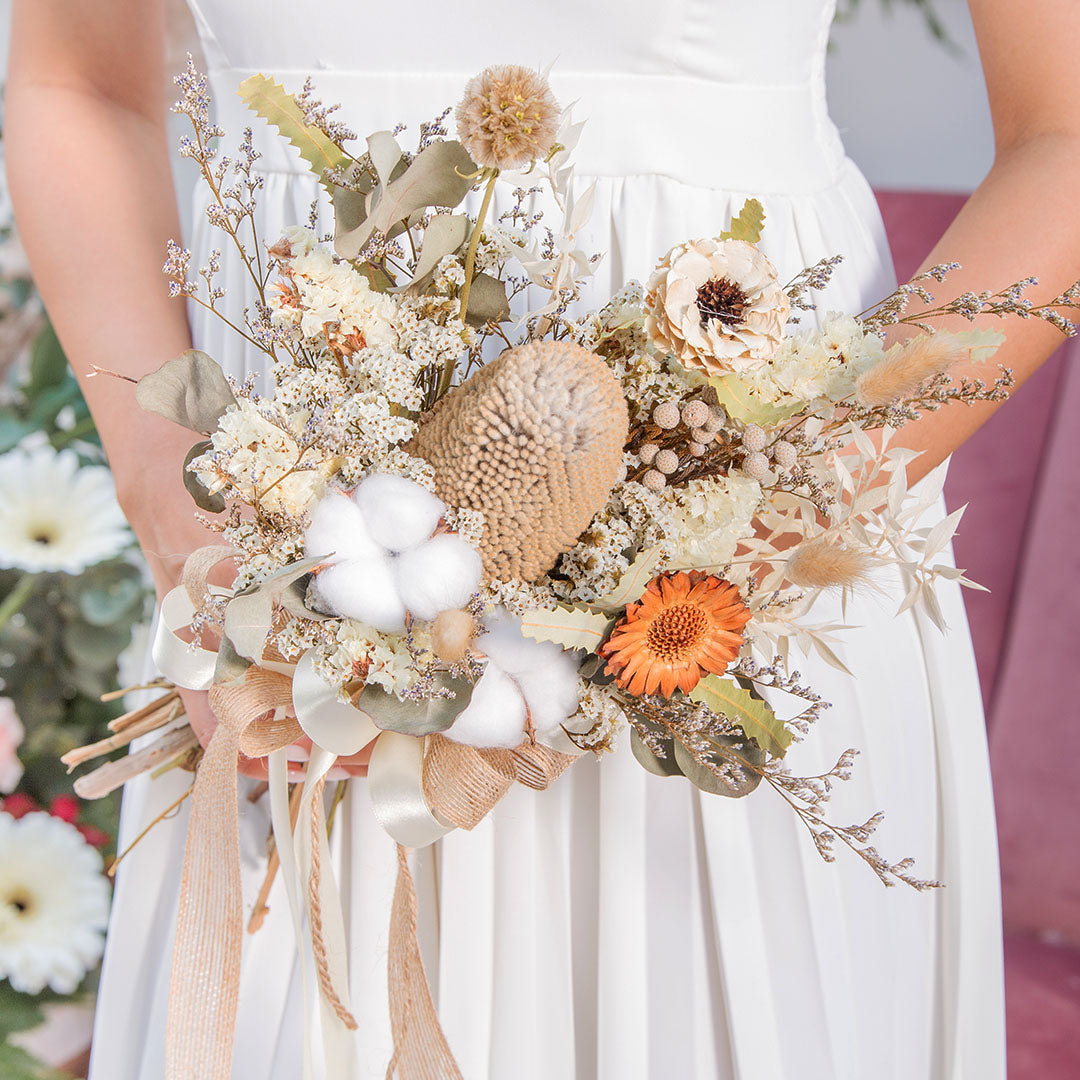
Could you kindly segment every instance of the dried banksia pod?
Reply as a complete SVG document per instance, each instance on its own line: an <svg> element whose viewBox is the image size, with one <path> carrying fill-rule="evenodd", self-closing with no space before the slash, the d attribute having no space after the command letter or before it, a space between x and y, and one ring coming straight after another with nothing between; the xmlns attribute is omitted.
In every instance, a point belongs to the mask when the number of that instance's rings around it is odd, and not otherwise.
<svg viewBox="0 0 1080 1080"><path fill-rule="evenodd" d="M554 144L559 125L560 109L543 74L520 66L499 65L489 67L469 81L456 112L457 128L462 145L478 165L502 170L513 169L545 156Z"/></svg>
<svg viewBox="0 0 1080 1080"><path fill-rule="evenodd" d="M787 559L784 572L787 579L796 585L808 588L849 588L869 583L870 574L876 563L874 556L867 552L843 546L826 536L820 536L799 545Z"/></svg>
<svg viewBox="0 0 1080 1080"><path fill-rule="evenodd" d="M925 334L889 349L884 358L860 376L856 384L856 397L860 404L870 408L884 406L914 395L924 383L948 370L968 353L968 349L958 344L951 334Z"/></svg>
<svg viewBox="0 0 1080 1080"><path fill-rule="evenodd" d="M628 435L628 410L619 383L601 358L577 345L565 342L533 342L508 350L444 397L424 419L409 450L433 465L437 493L448 505L482 511L486 523L480 548L488 578L535 580L553 567L559 555L570 548L598 510L603 507L622 467L622 451Z"/></svg>

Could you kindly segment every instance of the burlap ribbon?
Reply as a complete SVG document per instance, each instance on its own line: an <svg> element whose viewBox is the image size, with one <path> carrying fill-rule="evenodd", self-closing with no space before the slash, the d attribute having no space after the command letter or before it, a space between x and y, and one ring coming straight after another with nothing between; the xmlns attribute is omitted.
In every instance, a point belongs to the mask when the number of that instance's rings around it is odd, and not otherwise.
<svg viewBox="0 0 1080 1080"><path fill-rule="evenodd" d="M417 898L404 847L398 843L398 872L391 913L388 962L388 986L394 1053L385 1075L388 1080L463 1080L449 1047L431 996L417 936ZM525 743L515 750L475 749L436 735L427 736L421 778L424 798L434 815L467 830L478 825L516 781L538 790L548 787L576 759L540 744Z"/></svg>
<svg viewBox="0 0 1080 1080"><path fill-rule="evenodd" d="M170 982L170 1000L166 1036L166 1080L217 1080L229 1077L239 985L243 926L238 821L238 753L256 748L247 739L250 725L272 710L291 708L291 681L285 676L252 667L238 685L212 685L209 700L219 722L196 772L179 898L177 926ZM282 724L276 738L271 737L264 724L251 736L260 748L273 744L274 749L296 740L294 725Z"/></svg>
<svg viewBox="0 0 1080 1080"><path fill-rule="evenodd" d="M165 598L154 653L163 673L191 690L209 688L210 704L219 722L196 773L181 884L167 1023L166 1080L229 1080L240 979L242 920L238 820L238 755L269 757L274 828L295 928L300 931L300 901L307 910L323 1012L324 1056L339 1063L352 1056L346 1035L357 1026L346 1002L343 924L321 812L323 779L338 750L314 744L295 834L290 845L285 750L305 732L342 736L341 702L306 685L296 702L305 725L295 719L292 676L254 666L237 682L212 685L214 652L184 645L176 633L206 601L208 572L232 551L219 547L196 551L186 565L182 584ZM394 1050L386 1080L462 1080L434 1007L417 939L417 898L404 847L430 843L453 827L475 828L516 781L537 790L547 788L577 757L529 741L514 750L477 750L433 734L422 741L387 731L378 736L369 776L373 808L381 824L398 842L398 872L391 912L388 963L389 1003ZM358 711L354 736L363 741L366 716ZM321 929L329 917L331 949ZM299 664L307 679L310 656ZM310 1076L310 1059L305 1060L304 1076Z"/></svg>

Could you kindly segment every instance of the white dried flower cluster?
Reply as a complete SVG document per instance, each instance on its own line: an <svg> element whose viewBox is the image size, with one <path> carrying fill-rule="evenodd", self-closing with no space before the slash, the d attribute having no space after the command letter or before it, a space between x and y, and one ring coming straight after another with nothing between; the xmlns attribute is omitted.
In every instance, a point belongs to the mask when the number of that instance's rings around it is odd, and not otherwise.
<svg viewBox="0 0 1080 1080"><path fill-rule="evenodd" d="M412 363L404 366L414 380L421 367L435 365L440 367L459 358L473 338L472 331L467 329L458 317L460 308L457 300L444 297L419 296L401 298L398 303L397 324L399 335L399 353L404 353ZM408 408L420 408L421 400L418 390L408 401L402 401Z"/></svg>
<svg viewBox="0 0 1080 1080"><path fill-rule="evenodd" d="M312 230L294 228L286 235L293 255L282 260L281 269L283 280L269 298L273 321L278 325L291 328L306 339L345 338L359 334L368 345L393 344L396 338L394 327L395 313L392 298L371 288L370 282L347 262L336 261L331 251L318 245Z"/></svg>
<svg viewBox="0 0 1080 1080"><path fill-rule="evenodd" d="M450 294L463 285L465 280L465 272L461 261L456 255L448 254L441 259L435 269L433 276L433 283L436 289L443 293Z"/></svg>
<svg viewBox="0 0 1080 1080"><path fill-rule="evenodd" d="M357 668L366 671L365 682L399 695L414 685L417 677L414 661L404 636L397 634L384 634L353 620L344 619L337 623L333 642L316 653L316 669L332 684L341 686L354 677Z"/></svg>
<svg viewBox="0 0 1080 1080"><path fill-rule="evenodd" d="M241 552L241 558L237 560L237 574L233 587L240 590L265 579L286 565L303 557L302 533L298 526L289 526L284 518L278 518L275 528L261 528L257 522L250 519L237 519L226 525L222 533L222 540Z"/></svg>
<svg viewBox="0 0 1080 1080"><path fill-rule="evenodd" d="M498 223L489 223L485 226L477 247L475 265L478 271L496 274L509 259L518 259L526 253L528 238L524 232Z"/></svg>
<svg viewBox="0 0 1080 1080"><path fill-rule="evenodd" d="M293 517L301 516L323 492L332 464L307 435L308 415L302 411L289 414L271 404L242 397L220 417L218 429L211 436L211 449L193 460L189 468L212 495L230 486L248 502L255 503L272 512L282 512Z"/></svg>
<svg viewBox="0 0 1080 1080"><path fill-rule="evenodd" d="M757 399L772 404L791 406L822 400L840 401L853 395L857 377L884 358L884 347L878 335L866 333L854 316L832 312L826 316L821 329L808 329L786 337L770 360L761 366L742 375L742 379Z"/></svg>
<svg viewBox="0 0 1080 1080"><path fill-rule="evenodd" d="M575 736L576 743L583 748L614 749L618 734L625 727L626 719L623 711L606 687L581 679L579 683L579 695L578 712L566 723L569 730L582 733Z"/></svg>
<svg viewBox="0 0 1080 1080"><path fill-rule="evenodd" d="M740 541L752 534L752 520L762 501L761 485L753 479L731 474L692 481L675 493L676 503L669 534L672 550L670 566L675 569L704 569L719 568L730 562Z"/></svg>
<svg viewBox="0 0 1080 1080"><path fill-rule="evenodd" d="M663 543L670 529L672 506L670 498L651 491L636 481L614 485L607 504L595 517L577 544L561 557L558 564L558 575L550 580L551 591L560 600L591 601L611 590L631 565L632 553L647 550Z"/></svg>

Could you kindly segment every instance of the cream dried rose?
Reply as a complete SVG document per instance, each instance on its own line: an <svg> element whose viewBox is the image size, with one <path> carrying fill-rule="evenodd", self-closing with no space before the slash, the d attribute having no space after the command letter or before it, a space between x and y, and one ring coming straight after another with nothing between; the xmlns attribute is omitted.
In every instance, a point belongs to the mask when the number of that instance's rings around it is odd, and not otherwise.
<svg viewBox="0 0 1080 1080"><path fill-rule="evenodd" d="M648 282L646 329L652 343L672 355L687 368L700 370L711 376L751 370L771 357L781 340L790 312L790 303L778 281L774 266L753 244L738 240L704 239L676 245L662 259Z"/></svg>

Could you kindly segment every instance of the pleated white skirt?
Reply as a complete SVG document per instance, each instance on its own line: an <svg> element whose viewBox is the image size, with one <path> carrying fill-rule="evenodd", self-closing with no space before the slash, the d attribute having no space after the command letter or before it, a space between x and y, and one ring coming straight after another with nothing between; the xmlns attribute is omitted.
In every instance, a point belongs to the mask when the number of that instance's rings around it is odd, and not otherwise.
<svg viewBox="0 0 1080 1080"><path fill-rule="evenodd" d="M799 664L809 682L833 703L810 740L789 754L793 771L820 774L849 746L861 749L854 779L834 797L832 815L844 824L887 810L878 845L888 857L917 856L919 874L946 883L934 894L884 888L866 864L844 849L832 865L823 863L794 813L769 789L740 802L701 794L682 780L652 777L635 763L626 740L604 761L582 760L547 793L514 790L475 831L456 833L412 857L418 881L422 945L446 1033L467 1080L1000 1080L1004 1077L1002 968L998 872L988 759L976 672L959 589L943 585L942 606L952 629L947 637L911 613L894 619L899 588L883 579L882 591L851 603L844 619L825 602L817 617L861 626L837 649L854 678L812 659ZM172 937L187 811L157 827L121 866L97 1015L92 1080L160 1080ZM824 256L841 253L846 260L823 306L856 312L891 288L891 265L873 196L855 167L844 161L834 184L806 194L767 196L765 247L784 279ZM370 813L365 782L358 781L339 811L333 846L347 910L353 1000L362 1078L382 1078L390 1055L385 960L396 853ZM745 196L650 174L599 178L588 250L606 250L590 298L601 301L630 276L644 277L671 243L720 231ZM299 1075L302 1011L292 931L285 895L275 886L266 924L245 941L234 1076L240 1080L292 1080ZM309 176L270 171L261 197L260 226L270 242L283 226L304 221L316 186ZM187 778L172 775L132 785L124 800L121 844L180 793ZM269 808L241 800L245 906L249 910L264 874ZM198 314L192 317L196 342L235 375L242 375L246 357L222 327ZM197 260L222 242L197 215L192 246ZM236 264L226 254L225 285L240 288Z"/></svg>

